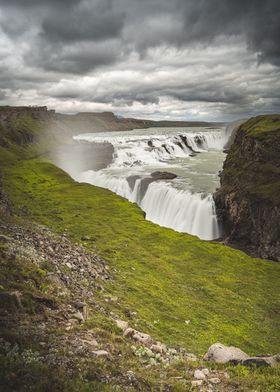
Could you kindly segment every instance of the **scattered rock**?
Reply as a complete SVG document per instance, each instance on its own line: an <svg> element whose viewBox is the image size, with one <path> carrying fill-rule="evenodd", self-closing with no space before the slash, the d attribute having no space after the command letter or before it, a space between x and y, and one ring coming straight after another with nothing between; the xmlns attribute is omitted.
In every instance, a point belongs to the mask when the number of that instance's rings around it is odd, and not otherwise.
<svg viewBox="0 0 280 392"><path fill-rule="evenodd" d="M213 361L219 363L236 362L240 362L245 360L249 358L249 356L244 352L238 348L231 346L229 347L224 345L220 343L216 343L212 345L211 345L204 357L203 359L207 361Z"/></svg>
<svg viewBox="0 0 280 392"><path fill-rule="evenodd" d="M212 377L214 378L209 378L208 380L210 383L215 385L221 383L221 380L217 377Z"/></svg>
<svg viewBox="0 0 280 392"><path fill-rule="evenodd" d="M190 353L184 353L183 357L184 355L184 357L187 361L191 361L196 362L198 359L194 354Z"/></svg>
<svg viewBox="0 0 280 392"><path fill-rule="evenodd" d="M202 385L204 381L202 380L195 380L191 382L191 386L194 387L198 387L202 386Z"/></svg>
<svg viewBox="0 0 280 392"><path fill-rule="evenodd" d="M109 355L109 353L107 351L103 350L96 350L98 351L93 351L92 354L97 357L108 357Z"/></svg>
<svg viewBox="0 0 280 392"><path fill-rule="evenodd" d="M206 376L204 372L198 369L196 370L195 370L194 374L194 378L198 380L205 380L206 378Z"/></svg>
<svg viewBox="0 0 280 392"><path fill-rule="evenodd" d="M166 352L166 346L158 342L156 343L158 344L155 344L151 345L151 349L153 352L161 354Z"/></svg>
<svg viewBox="0 0 280 392"><path fill-rule="evenodd" d="M118 328L120 328L124 333L128 328L128 322L118 319L116 319L114 320Z"/></svg>
<svg viewBox="0 0 280 392"><path fill-rule="evenodd" d="M81 323L85 322L84 321L84 318L82 313L79 311L75 313L72 315L73 318L77 320Z"/></svg>
<svg viewBox="0 0 280 392"><path fill-rule="evenodd" d="M150 335L140 332L132 328L127 328L124 333L124 336L133 338L134 340L139 342L148 347L150 347L152 344L152 339Z"/></svg>

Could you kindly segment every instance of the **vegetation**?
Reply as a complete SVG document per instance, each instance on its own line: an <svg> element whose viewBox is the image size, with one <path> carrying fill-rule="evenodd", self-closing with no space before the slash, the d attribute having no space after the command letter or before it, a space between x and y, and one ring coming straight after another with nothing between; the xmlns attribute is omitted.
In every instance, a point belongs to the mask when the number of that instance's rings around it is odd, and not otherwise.
<svg viewBox="0 0 280 392"><path fill-rule="evenodd" d="M13 139L1 129L0 159L3 188L12 203L14 215L27 222L36 222L47 226L58 233L66 233L75 243L80 243L99 253L109 266L114 279L105 285L105 291L98 294L98 303L128 321L130 325L140 330L151 334L154 338L174 347L182 347L198 355L204 354L211 344L219 341L227 345L235 345L252 355L280 352L280 299L277 295L280 281L280 264L252 258L241 252L218 243L202 241L195 237L158 226L145 220L143 212L139 208L107 190L73 181L68 175L44 158L34 158L35 146L21 145L19 138ZM248 370L242 367L229 370L237 384L243 382L244 391L259 385L262 391L276 391L279 386L279 370ZM17 128L24 131L27 127L31 135L40 132L40 125L35 121L17 119ZM5 270L1 284L5 284L6 279L13 281L17 274L22 274L22 270L15 265L8 276ZM44 274L32 269L27 271L36 279L44 280ZM44 367L36 365L34 369L35 375L44 371ZM95 390L99 389L67 388L65 383L64 390ZM104 325L104 320L99 322Z"/></svg>
<svg viewBox="0 0 280 392"><path fill-rule="evenodd" d="M280 115L273 115L269 116L259 116L251 119L244 123L239 129L236 136L237 143L233 144L224 165L222 177L223 191L227 193L234 191L238 191L241 195L250 196L259 199L264 199L275 204L280 204L280 162L279 158L280 150ZM241 139L244 147L240 148ZM241 135L245 135L244 141Z"/></svg>

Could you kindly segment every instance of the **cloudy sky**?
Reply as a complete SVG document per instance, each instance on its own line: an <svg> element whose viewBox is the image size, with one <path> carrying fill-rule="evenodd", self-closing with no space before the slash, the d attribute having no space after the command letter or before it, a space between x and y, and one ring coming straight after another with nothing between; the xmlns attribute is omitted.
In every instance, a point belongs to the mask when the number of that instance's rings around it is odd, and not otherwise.
<svg viewBox="0 0 280 392"><path fill-rule="evenodd" d="M263 113L280 112L280 0L0 0L0 104L21 105L46 105L61 112L72 113L80 111L113 111L117 114L144 118L228 120Z"/></svg>

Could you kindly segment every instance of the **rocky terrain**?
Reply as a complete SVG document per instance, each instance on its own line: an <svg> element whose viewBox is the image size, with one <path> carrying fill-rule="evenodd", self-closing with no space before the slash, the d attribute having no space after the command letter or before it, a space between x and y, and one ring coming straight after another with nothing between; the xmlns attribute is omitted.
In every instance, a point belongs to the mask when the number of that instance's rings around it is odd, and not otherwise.
<svg viewBox="0 0 280 392"><path fill-rule="evenodd" d="M218 215L223 228L225 242L243 249L256 256L280 261L280 115L272 116L259 116L248 121L239 127L236 136L225 161L221 176L221 187L214 196Z"/></svg>

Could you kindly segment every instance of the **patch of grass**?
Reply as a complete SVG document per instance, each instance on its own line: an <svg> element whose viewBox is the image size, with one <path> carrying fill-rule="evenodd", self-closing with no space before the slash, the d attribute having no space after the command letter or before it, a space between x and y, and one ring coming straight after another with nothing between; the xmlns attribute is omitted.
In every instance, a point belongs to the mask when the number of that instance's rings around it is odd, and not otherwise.
<svg viewBox="0 0 280 392"><path fill-rule="evenodd" d="M92 239L86 243L89 248L95 246L114 272L114 280L106 285L106 292L118 298L108 304L111 310L127 319L126 309L137 312L129 322L136 327L171 345L184 347L191 351L201 354L206 351L210 344L218 341L238 346L252 354L279 351L279 315L280 301L276 294L280 283L280 265L263 260L253 259L241 252L219 244L204 242L195 237L170 230L145 221L143 213L139 208L107 190L85 184L76 183L68 175L48 162L37 159L21 161L4 169L4 186L14 204L16 213L46 225L58 232L66 231L74 241L79 242L83 236L88 236ZM189 325L184 322L190 320Z"/></svg>
<svg viewBox="0 0 280 392"><path fill-rule="evenodd" d="M279 113L274 115L263 115L255 117L252 118L247 121L241 127L248 135L253 136L259 139L264 139L268 137L269 137L270 132L272 134L280 131L280 117Z"/></svg>

